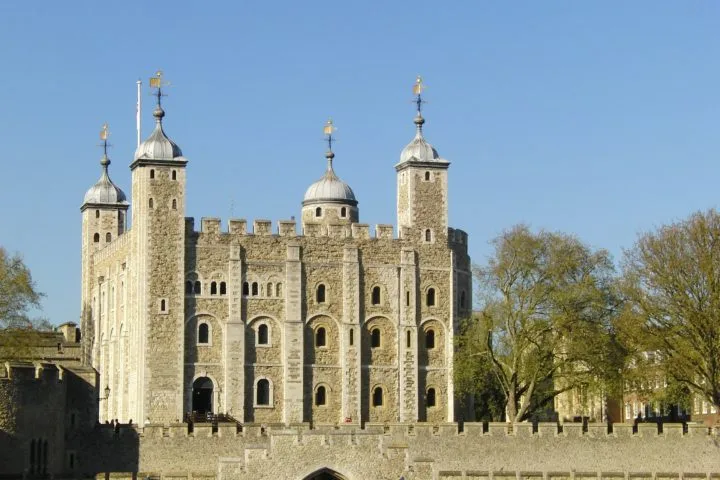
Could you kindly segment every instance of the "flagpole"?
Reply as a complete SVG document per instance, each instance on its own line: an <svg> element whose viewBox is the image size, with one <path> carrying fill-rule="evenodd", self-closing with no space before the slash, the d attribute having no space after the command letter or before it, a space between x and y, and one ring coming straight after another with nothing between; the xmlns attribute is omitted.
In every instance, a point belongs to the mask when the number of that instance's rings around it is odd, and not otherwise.
<svg viewBox="0 0 720 480"><path fill-rule="evenodd" d="M139 148L141 141L141 88L142 82L139 78L136 83L137 83L137 94L136 115L137 137L137 145Z"/></svg>

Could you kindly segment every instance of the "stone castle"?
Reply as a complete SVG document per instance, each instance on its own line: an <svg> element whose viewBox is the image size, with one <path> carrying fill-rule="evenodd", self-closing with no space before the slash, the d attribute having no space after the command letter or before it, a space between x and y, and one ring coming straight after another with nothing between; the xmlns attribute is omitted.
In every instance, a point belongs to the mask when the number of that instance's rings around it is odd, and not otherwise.
<svg viewBox="0 0 720 480"><path fill-rule="evenodd" d="M184 217L187 160L164 132L159 88L154 131L136 150L132 164L132 218L128 219L130 202L108 176L109 159L103 155L101 179L87 192L82 208L82 329L68 323L46 336L34 362L7 362L0 370L0 478L371 480L473 479L478 480L720 480L720 428L684 424L467 423L453 392L453 338L461 318L471 315L471 278L466 233L448 227L448 164L425 139L420 107L415 120L416 133L397 162L397 226L377 225L373 234L361 221L357 197L333 170L332 124L326 126L329 144L326 173L305 192L299 222L255 220L249 233L246 220L230 219L224 232L219 219L203 218L197 232L193 219ZM414 86L419 108L422 84Z"/></svg>
<svg viewBox="0 0 720 480"><path fill-rule="evenodd" d="M270 221L255 220L250 233L245 220L231 219L225 232L219 219L203 218L199 232L184 214L188 161L164 130L159 88L153 133L137 148L132 164L132 228L127 228L129 203L125 194L109 179L107 154L101 159L102 176L86 194L82 207L82 326L88 363L99 371L101 388L109 387L111 393L100 412L100 419L159 423L181 420L189 414L224 413L241 422L328 423L452 421L456 418L452 377L452 346L459 319L471 313L471 277L466 233L448 227L448 162L424 139L420 95L423 85L417 80L418 107L415 136L404 149L397 164L397 237L391 225L377 225L374 236L360 220L360 209L352 189L333 171L332 122L325 127L329 142L326 172L308 188L302 203L301 222L279 221L275 232Z"/></svg>

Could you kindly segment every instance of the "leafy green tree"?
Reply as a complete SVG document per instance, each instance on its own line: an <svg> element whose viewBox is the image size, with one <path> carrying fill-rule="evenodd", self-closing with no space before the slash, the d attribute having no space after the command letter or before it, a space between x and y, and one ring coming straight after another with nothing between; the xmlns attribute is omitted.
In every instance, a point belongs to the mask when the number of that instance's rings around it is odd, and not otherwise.
<svg viewBox="0 0 720 480"><path fill-rule="evenodd" d="M618 365L622 365L622 353L614 338L612 321L617 307L617 299L614 293L614 268L608 253L603 250L594 251L574 237L563 234L541 231L533 234L525 225L519 225L503 233L492 241L495 251L485 266L475 267L474 274L481 291L481 320L486 326L485 342L460 340L456 361L461 367L469 362L468 357L483 357L482 369L487 367L502 391L508 420L515 422L522 421L546 410L556 396L566 391L581 387L585 390L599 384L607 385L618 377Z"/></svg>
<svg viewBox="0 0 720 480"><path fill-rule="evenodd" d="M30 318L28 311L32 308L39 308L43 294L37 291L29 269L24 263L19 255L10 256L4 248L0 246L0 358L11 358L26 357L31 355L32 346L37 344L39 336L36 334L41 330L47 330L51 328L47 320Z"/></svg>
<svg viewBox="0 0 720 480"><path fill-rule="evenodd" d="M688 392L700 396L720 408L720 215L715 209L696 213L686 219L641 235L634 246L625 253L621 289L627 301L621 331L623 339L635 355L635 365L641 365L643 356L650 352L654 361L666 377L669 385L675 386L667 392L671 400L687 400Z"/></svg>

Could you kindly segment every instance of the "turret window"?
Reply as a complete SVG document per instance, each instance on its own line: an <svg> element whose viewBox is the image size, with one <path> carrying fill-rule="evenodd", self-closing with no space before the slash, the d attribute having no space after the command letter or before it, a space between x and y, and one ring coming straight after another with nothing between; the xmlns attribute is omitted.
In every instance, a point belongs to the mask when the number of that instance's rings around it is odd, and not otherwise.
<svg viewBox="0 0 720 480"><path fill-rule="evenodd" d="M160 302L160 312L165 313L167 312L167 303L166 299L161 299Z"/></svg>
<svg viewBox="0 0 720 480"><path fill-rule="evenodd" d="M252 285L252 296L257 296L258 294L258 284L257 282L253 282Z"/></svg>
<svg viewBox="0 0 720 480"><path fill-rule="evenodd" d="M93 237L94 244L95 243L99 243L100 239L100 237L99 233L95 233Z"/></svg>
<svg viewBox="0 0 720 480"><path fill-rule="evenodd" d="M325 386L321 386L323 385L317 387L315 394L315 405L318 406L322 406L326 405L326 390Z"/></svg>
<svg viewBox="0 0 720 480"><path fill-rule="evenodd" d="M383 392L382 387L376 387L373 391L372 399L372 403L374 407L379 407L383 405Z"/></svg>
<svg viewBox="0 0 720 480"><path fill-rule="evenodd" d="M425 232L425 242L432 242L432 232L430 229L426 229Z"/></svg>
<svg viewBox="0 0 720 480"><path fill-rule="evenodd" d="M112 238L112 236L110 232L107 232L106 235L106 240L105 238L106 243L110 243Z"/></svg>
<svg viewBox="0 0 720 480"><path fill-rule="evenodd" d="M210 294L213 295L217 295L217 283L213 281L212 283L211 281Z"/></svg>
<svg viewBox="0 0 720 480"><path fill-rule="evenodd" d="M155 170L153 169L151 169L149 173L150 179L154 179L155 177Z"/></svg>
<svg viewBox="0 0 720 480"><path fill-rule="evenodd" d="M435 334L434 330L430 329L425 332L425 347L428 349L434 349L435 347Z"/></svg>
<svg viewBox="0 0 720 480"><path fill-rule="evenodd" d="M226 295L226 282L220 282L220 295Z"/></svg>
<svg viewBox="0 0 720 480"><path fill-rule="evenodd" d="M269 345L269 329L268 325L264 324L260 324L258 327L257 341L257 345Z"/></svg>
<svg viewBox="0 0 720 480"><path fill-rule="evenodd" d="M326 288L324 284L320 284L317 286L316 293L316 302L319 303L325 303L326 299Z"/></svg>
<svg viewBox="0 0 720 480"><path fill-rule="evenodd" d="M197 343L201 345L205 345L209 344L209 325L206 323L200 323L198 327L198 332Z"/></svg>
<svg viewBox="0 0 720 480"><path fill-rule="evenodd" d="M256 385L256 406L271 406L271 385L268 379L259 379Z"/></svg>
<svg viewBox="0 0 720 480"><path fill-rule="evenodd" d="M322 215L322 209L321 207L317 207L315 211L315 216L317 217L321 217Z"/></svg>
<svg viewBox="0 0 720 480"><path fill-rule="evenodd" d="M379 348L381 345L381 333L379 329L378 328L374 328L371 332L371 348Z"/></svg>
<svg viewBox="0 0 720 480"><path fill-rule="evenodd" d="M315 346L318 347L325 347L326 345L326 331L324 327L320 327L316 330L315 335Z"/></svg>
<svg viewBox="0 0 720 480"><path fill-rule="evenodd" d="M202 293L202 289L201 282L199 281L195 281L194 284L193 294L200 294Z"/></svg>
<svg viewBox="0 0 720 480"><path fill-rule="evenodd" d="M99 210L95 210L95 218L99 218L100 216L100 212Z"/></svg>
<svg viewBox="0 0 720 480"><path fill-rule="evenodd" d="M149 198L148 205L150 209L153 209L154 207L153 199L151 198Z"/></svg>
<svg viewBox="0 0 720 480"><path fill-rule="evenodd" d="M407 330L406 333L406 348L410 348L411 346L411 330Z"/></svg>
<svg viewBox="0 0 720 480"><path fill-rule="evenodd" d="M431 175L429 171L426 171L425 174L425 181L430 181L431 177Z"/></svg>
<svg viewBox="0 0 720 480"><path fill-rule="evenodd" d="M354 342L354 329L352 328L350 328L349 333L349 345L352 346L353 346Z"/></svg>
<svg viewBox="0 0 720 480"><path fill-rule="evenodd" d="M178 200L174 199L172 201L172 208L173 210L177 210L177 201Z"/></svg>
<svg viewBox="0 0 720 480"><path fill-rule="evenodd" d="M272 283L267 283L266 290L266 294L268 297L272 297L273 295L273 288Z"/></svg>
<svg viewBox="0 0 720 480"><path fill-rule="evenodd" d="M281 297L282 295L282 283L277 283L276 286L276 297Z"/></svg>
<svg viewBox="0 0 720 480"><path fill-rule="evenodd" d="M342 207L340 211L340 215L343 219L344 218L347 216L347 211L346 207Z"/></svg>
<svg viewBox="0 0 720 480"><path fill-rule="evenodd" d="M429 407L435 407L436 405L436 393L434 388L430 388L427 390L426 397L426 406Z"/></svg>
<svg viewBox="0 0 720 480"><path fill-rule="evenodd" d="M430 307L435 306L436 302L436 293L434 288L429 288L426 293L426 306Z"/></svg>
<svg viewBox="0 0 720 480"><path fill-rule="evenodd" d="M177 175L176 170L172 170L171 175L172 181L177 180Z"/></svg>
<svg viewBox="0 0 720 480"><path fill-rule="evenodd" d="M376 286L372 288L371 301L372 305L380 305L381 301L381 290L379 286Z"/></svg>
<svg viewBox="0 0 720 480"><path fill-rule="evenodd" d="M242 294L246 296L249 295L249 283L244 281L242 289Z"/></svg>

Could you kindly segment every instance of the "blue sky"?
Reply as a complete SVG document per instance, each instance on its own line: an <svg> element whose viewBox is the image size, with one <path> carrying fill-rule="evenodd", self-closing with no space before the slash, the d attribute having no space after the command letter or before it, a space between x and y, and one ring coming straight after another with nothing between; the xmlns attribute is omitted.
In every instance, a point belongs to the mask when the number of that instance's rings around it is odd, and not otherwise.
<svg viewBox="0 0 720 480"><path fill-rule="evenodd" d="M281 219L298 216L304 191L324 170L322 125L330 115L337 125L336 172L355 189L362 223L395 223L395 162L414 134L411 87L417 73L428 83L425 134L450 165L450 223L469 232L473 261L482 262L490 252L488 240L517 223L575 234L594 247L609 249L617 260L641 232L718 204L720 169L720 3L708 1L467 1L257 2L0 2L0 246L22 253L45 297L42 311L54 324L77 319L79 312L81 202L85 191L100 177L98 131L106 120L111 126L111 177L129 194L130 164L135 146L135 81L162 68L171 84L165 101L167 133L180 145L188 159L188 216L206 216ZM150 133L151 108L144 108L144 136Z"/></svg>

